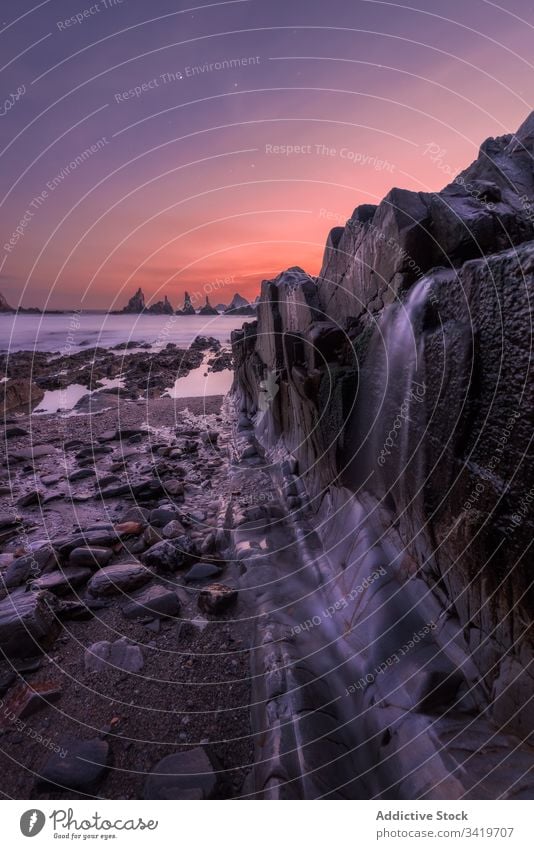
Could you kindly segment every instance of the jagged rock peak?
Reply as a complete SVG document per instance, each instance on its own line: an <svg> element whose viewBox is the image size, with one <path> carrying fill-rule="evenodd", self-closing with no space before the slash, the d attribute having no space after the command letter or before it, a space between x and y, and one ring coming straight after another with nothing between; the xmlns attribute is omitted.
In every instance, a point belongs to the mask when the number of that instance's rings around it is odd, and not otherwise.
<svg viewBox="0 0 534 849"><path fill-rule="evenodd" d="M217 309L213 308L209 300L208 296L206 296L205 304L199 311L199 315L218 315Z"/></svg>
<svg viewBox="0 0 534 849"><path fill-rule="evenodd" d="M229 310L245 306L246 306L250 303L238 293L235 293L228 307L228 311Z"/></svg>
<svg viewBox="0 0 534 849"><path fill-rule="evenodd" d="M0 312L14 312L13 308L9 305L6 299L3 294L0 293Z"/></svg>
<svg viewBox="0 0 534 849"><path fill-rule="evenodd" d="M189 293L185 290L184 297L184 303L183 308L176 311L176 315L195 315L196 313L191 300Z"/></svg>
<svg viewBox="0 0 534 849"><path fill-rule="evenodd" d="M255 311L254 307L244 298L239 293L235 293L230 303L225 311L226 314L243 315L253 315Z"/></svg>
<svg viewBox="0 0 534 849"><path fill-rule="evenodd" d="M163 300L158 301L152 305L148 308L148 312L155 314L162 314L171 315L175 312L173 308L169 301L166 295Z"/></svg>
<svg viewBox="0 0 534 849"><path fill-rule="evenodd" d="M145 297L143 292L141 288L139 287L135 294L130 298L127 304L122 311L125 313L141 313L145 308Z"/></svg>

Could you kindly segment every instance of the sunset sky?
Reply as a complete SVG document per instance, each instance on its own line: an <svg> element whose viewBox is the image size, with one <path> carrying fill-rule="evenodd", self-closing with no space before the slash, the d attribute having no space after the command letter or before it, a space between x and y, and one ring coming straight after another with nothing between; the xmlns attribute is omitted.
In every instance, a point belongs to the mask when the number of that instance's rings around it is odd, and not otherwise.
<svg viewBox="0 0 534 849"><path fill-rule="evenodd" d="M531 110L534 87L534 5L526 0L507 0L506 7L484 0L411 0L406 5L368 0L236 0L220 3L120 0L3 0L1 8L0 172L1 198L0 291L11 304L52 308L118 309L140 285L150 300L168 296L176 308L186 289L195 292L207 282L227 278L211 300L228 302L235 291L254 298L262 280L293 264L317 274L329 228L345 221L359 203L376 202L393 186L429 191L439 189L475 157L481 140L515 130Z"/></svg>

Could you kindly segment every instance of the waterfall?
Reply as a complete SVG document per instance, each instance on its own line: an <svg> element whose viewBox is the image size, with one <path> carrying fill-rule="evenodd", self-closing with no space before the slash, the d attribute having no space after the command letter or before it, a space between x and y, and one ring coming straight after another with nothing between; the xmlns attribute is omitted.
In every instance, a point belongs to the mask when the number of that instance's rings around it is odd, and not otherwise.
<svg viewBox="0 0 534 849"><path fill-rule="evenodd" d="M346 445L351 447L351 454L345 457L345 480L352 489L362 486L381 493L393 487L406 487L405 475L410 465L417 461L416 455L422 448L414 438L414 426L417 432L423 425L424 398L426 391L424 376L424 345L423 324L429 300L429 278L423 278L413 288L404 302L398 301L387 308L377 322L360 370L359 383L354 413L348 423Z"/></svg>

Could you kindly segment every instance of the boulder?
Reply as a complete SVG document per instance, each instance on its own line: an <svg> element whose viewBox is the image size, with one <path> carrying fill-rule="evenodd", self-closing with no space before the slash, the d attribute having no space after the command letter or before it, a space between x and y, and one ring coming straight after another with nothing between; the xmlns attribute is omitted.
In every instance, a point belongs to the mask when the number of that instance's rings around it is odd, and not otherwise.
<svg viewBox="0 0 534 849"><path fill-rule="evenodd" d="M0 650L9 658L29 657L38 654L51 643L59 631L59 627L54 613L57 602L52 594L44 591L32 592L26 592L22 589L16 589L0 601Z"/></svg>
<svg viewBox="0 0 534 849"><path fill-rule="evenodd" d="M10 563L2 575L2 582L8 588L16 587L21 585L31 578L38 578L43 571L58 563L57 562L57 556L54 548L50 545L45 545L35 551L28 553L17 558Z"/></svg>
<svg viewBox="0 0 534 849"><path fill-rule="evenodd" d="M100 782L104 777L109 763L109 744L104 740L97 738L89 740L79 740L68 738L59 741L59 751L50 756L38 776L37 784L52 788L52 792L65 790L90 794L95 792Z"/></svg>
<svg viewBox="0 0 534 849"><path fill-rule="evenodd" d="M95 672L108 671L112 669L135 673L140 672L144 665L143 655L139 646L131 645L124 637L113 642L105 641L96 642L85 650L84 659L85 672Z"/></svg>
<svg viewBox="0 0 534 849"><path fill-rule="evenodd" d="M122 608L123 615L129 619L138 619L147 621L156 618L177 616L180 610L180 602L175 592L171 589L161 585L153 585L133 594Z"/></svg>
<svg viewBox="0 0 534 849"><path fill-rule="evenodd" d="M138 588L148 582L153 575L139 563L130 563L128 564L122 564L106 567L95 573L88 584L88 589L91 594L97 596L129 593L130 591Z"/></svg>
<svg viewBox="0 0 534 849"><path fill-rule="evenodd" d="M42 576L31 582L30 587L31 590L46 590L55 594L60 595L68 593L85 584L90 578L92 574L91 569L78 567L66 566L56 571L50 572Z"/></svg>
<svg viewBox="0 0 534 849"><path fill-rule="evenodd" d="M205 799L211 798L216 786L216 776L212 765L203 748L198 747L190 750L169 755L158 762L146 780L143 792L143 798L147 800L154 800L158 799L167 800L192 799L196 798Z"/></svg>
<svg viewBox="0 0 534 849"><path fill-rule="evenodd" d="M110 548L91 546L79 547L72 550L69 555L69 565L73 567L88 567L93 570L99 568L107 566L112 558L113 552Z"/></svg>
<svg viewBox="0 0 534 849"><path fill-rule="evenodd" d="M200 590L198 598L198 606L201 611L215 615L224 612L234 605L237 601L238 593L236 589L220 583L214 583Z"/></svg>
<svg viewBox="0 0 534 849"><path fill-rule="evenodd" d="M18 412L30 413L40 402L44 397L44 390L34 382L26 379L11 379L0 384L0 399L1 409L4 416L11 413Z"/></svg>
<svg viewBox="0 0 534 849"><path fill-rule="evenodd" d="M184 578L186 582L190 582L201 581L217 577L221 574L222 570L220 567L212 563L202 562L198 562L192 566L190 570L185 574Z"/></svg>
<svg viewBox="0 0 534 849"><path fill-rule="evenodd" d="M173 571L183 568L193 562L195 558L195 547L191 538L187 534L183 534L172 540L165 540L154 545L145 552L143 556L143 562L150 568L157 570L164 570Z"/></svg>
<svg viewBox="0 0 534 849"><path fill-rule="evenodd" d="M173 520L162 528L162 534L164 538L169 539L177 538L185 533L185 530L181 522L177 520Z"/></svg>

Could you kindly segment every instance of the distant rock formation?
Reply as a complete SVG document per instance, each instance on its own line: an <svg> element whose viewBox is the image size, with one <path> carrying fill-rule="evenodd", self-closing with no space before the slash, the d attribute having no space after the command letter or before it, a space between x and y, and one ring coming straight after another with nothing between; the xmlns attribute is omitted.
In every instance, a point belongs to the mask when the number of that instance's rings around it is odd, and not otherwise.
<svg viewBox="0 0 534 849"><path fill-rule="evenodd" d="M137 314L142 313L145 308L145 297L143 292L141 288L138 288L137 292L132 296L125 307L123 308L122 313Z"/></svg>
<svg viewBox="0 0 534 849"><path fill-rule="evenodd" d="M0 293L0 313L10 312L14 312L14 310L8 303L5 297Z"/></svg>
<svg viewBox="0 0 534 849"><path fill-rule="evenodd" d="M11 307L4 296L0 292L0 313L10 313L33 314L55 314L61 314L65 311L59 310L48 310L44 311L36 307L25 307L19 306L15 308Z"/></svg>
<svg viewBox="0 0 534 849"><path fill-rule="evenodd" d="M226 311L227 307L227 305L220 303L218 304L217 304L215 308L219 313L223 313Z"/></svg>
<svg viewBox="0 0 534 849"><path fill-rule="evenodd" d="M148 307L146 311L152 314L167 315L174 315L174 310L166 295L164 299L159 301Z"/></svg>
<svg viewBox="0 0 534 849"><path fill-rule="evenodd" d="M237 292L233 297L229 305L225 311L226 314L241 315L255 315L255 310L253 306Z"/></svg>
<svg viewBox="0 0 534 849"><path fill-rule="evenodd" d="M190 294L186 291L184 294L184 303L183 308L176 311L176 315L186 316L191 315L195 315L196 313L191 301Z"/></svg>
<svg viewBox="0 0 534 849"><path fill-rule="evenodd" d="M199 310L199 315L218 315L218 310L212 307L209 301L208 295L206 297L206 302L204 306Z"/></svg>

